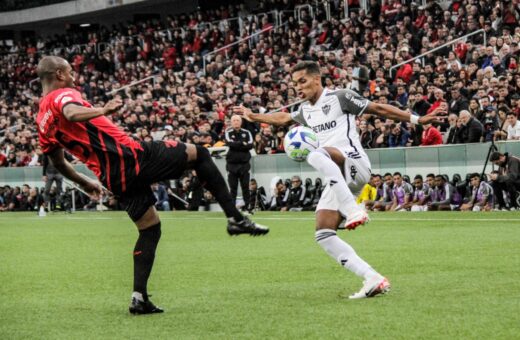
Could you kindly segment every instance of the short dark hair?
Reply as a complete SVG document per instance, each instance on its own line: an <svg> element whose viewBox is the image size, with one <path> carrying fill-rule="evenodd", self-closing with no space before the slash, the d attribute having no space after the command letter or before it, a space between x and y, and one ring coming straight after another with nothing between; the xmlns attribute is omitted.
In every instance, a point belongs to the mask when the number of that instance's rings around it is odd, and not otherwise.
<svg viewBox="0 0 520 340"><path fill-rule="evenodd" d="M394 172L393 176L397 176L397 175L401 177L402 177L402 174L399 172Z"/></svg>
<svg viewBox="0 0 520 340"><path fill-rule="evenodd" d="M392 174L388 172L384 174L384 177L391 176L392 176Z"/></svg>
<svg viewBox="0 0 520 340"><path fill-rule="evenodd" d="M381 175L379 174L373 174L372 177L375 178L376 178L376 177L381 179Z"/></svg>
<svg viewBox="0 0 520 340"><path fill-rule="evenodd" d="M477 178L481 179L480 178L480 175L477 173L474 173L470 174L470 179Z"/></svg>
<svg viewBox="0 0 520 340"><path fill-rule="evenodd" d="M498 161L499 160L501 156L505 156L503 154L497 151L495 152L493 152L490 156L489 160L492 162L494 161Z"/></svg>
<svg viewBox="0 0 520 340"><path fill-rule="evenodd" d="M429 173L429 175L428 173L426 177L429 178L427 177L431 177L435 178L435 175L433 173Z"/></svg>
<svg viewBox="0 0 520 340"><path fill-rule="evenodd" d="M437 178L441 179L446 182L446 178L442 175L436 175L435 177L437 180Z"/></svg>
<svg viewBox="0 0 520 340"><path fill-rule="evenodd" d="M416 175L414 178L414 180L420 179L422 182L423 178L422 175L418 174L420 175Z"/></svg>
<svg viewBox="0 0 520 340"><path fill-rule="evenodd" d="M291 74L296 72L299 71L305 70L307 74L321 75L319 64L313 61L302 61L298 63L291 69Z"/></svg>

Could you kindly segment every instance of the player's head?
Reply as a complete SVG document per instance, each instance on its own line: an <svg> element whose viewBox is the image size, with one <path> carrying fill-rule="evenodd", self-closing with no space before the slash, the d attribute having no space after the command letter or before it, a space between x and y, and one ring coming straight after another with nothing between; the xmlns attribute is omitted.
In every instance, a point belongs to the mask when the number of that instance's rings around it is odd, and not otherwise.
<svg viewBox="0 0 520 340"><path fill-rule="evenodd" d="M321 80L321 74L319 65L313 61L301 61L292 68L291 73L293 84L296 90L298 96L302 99L306 99L314 101L318 99L318 94L322 87Z"/></svg>
<svg viewBox="0 0 520 340"><path fill-rule="evenodd" d="M472 186L477 187L480 185L480 175L478 173L474 173L470 175L470 182Z"/></svg>
<svg viewBox="0 0 520 340"><path fill-rule="evenodd" d="M399 186L402 184L403 180L402 176L400 172L395 172L393 175L393 179L394 185Z"/></svg>
<svg viewBox="0 0 520 340"><path fill-rule="evenodd" d="M435 185L438 187L440 187L444 186L445 182L446 182L444 177L442 175L439 175L435 176Z"/></svg>
<svg viewBox="0 0 520 340"><path fill-rule="evenodd" d="M426 178L427 183L430 188L433 188L435 184L434 181L435 183L435 175L431 173L427 175Z"/></svg>
<svg viewBox="0 0 520 340"><path fill-rule="evenodd" d="M414 186L417 188L421 188L423 185L423 177L420 175L416 175L414 179Z"/></svg>
<svg viewBox="0 0 520 340"><path fill-rule="evenodd" d="M53 85L59 88L70 87L74 87L74 76L72 68L68 62L64 59L60 57L54 56L44 56L39 62L37 68L37 73L40 80L44 86Z"/></svg>
<svg viewBox="0 0 520 340"><path fill-rule="evenodd" d="M238 115L233 115L231 118L231 124L232 128L237 130L241 128L242 122L242 118Z"/></svg>
<svg viewBox="0 0 520 340"><path fill-rule="evenodd" d="M391 186L393 182L393 178L391 173L385 173L384 178L385 183L387 186Z"/></svg>
<svg viewBox="0 0 520 340"><path fill-rule="evenodd" d="M372 183L374 187L379 188L382 184L382 180L381 175L378 174L374 174L372 178Z"/></svg>

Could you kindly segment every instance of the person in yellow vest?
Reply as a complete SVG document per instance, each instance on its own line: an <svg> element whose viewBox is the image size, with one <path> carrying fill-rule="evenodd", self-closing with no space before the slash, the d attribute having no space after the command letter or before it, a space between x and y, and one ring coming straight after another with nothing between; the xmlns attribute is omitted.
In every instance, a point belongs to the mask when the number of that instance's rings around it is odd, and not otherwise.
<svg viewBox="0 0 520 340"><path fill-rule="evenodd" d="M371 209L375 202L382 198L382 177L378 174L373 174L370 179L368 183L364 186L360 194L356 200L357 204L364 204L367 209Z"/></svg>

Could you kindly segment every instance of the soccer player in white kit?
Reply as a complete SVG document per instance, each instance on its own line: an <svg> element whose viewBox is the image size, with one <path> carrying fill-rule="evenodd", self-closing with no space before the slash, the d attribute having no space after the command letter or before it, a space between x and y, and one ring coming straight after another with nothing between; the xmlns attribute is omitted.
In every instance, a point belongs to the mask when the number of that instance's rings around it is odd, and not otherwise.
<svg viewBox="0 0 520 340"><path fill-rule="evenodd" d="M249 109L239 106L233 108L234 112L241 114L248 120L275 125L285 125L296 122L312 128L319 139L320 147L308 155L307 162L325 178L326 186L316 209L316 241L325 251L344 267L363 279L363 288L349 297L353 299L372 297L389 291L390 287L389 281L358 256L352 247L337 236L337 229L353 229L369 221L368 213L356 204L355 197L371 177L371 164L361 145L356 128L356 117L364 113L368 113L396 120L409 121L415 124L433 122L437 117L428 116L420 118L390 105L373 103L350 90L330 90L322 86L319 65L312 61L301 61L291 71L292 81L299 97L306 100L297 111L292 113L278 112L269 115L254 113ZM347 223L341 225L345 217Z"/></svg>

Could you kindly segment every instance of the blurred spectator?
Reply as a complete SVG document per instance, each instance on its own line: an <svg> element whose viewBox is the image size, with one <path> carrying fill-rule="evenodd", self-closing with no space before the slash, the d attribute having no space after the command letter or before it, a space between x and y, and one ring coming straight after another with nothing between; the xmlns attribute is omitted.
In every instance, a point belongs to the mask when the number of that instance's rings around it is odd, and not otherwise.
<svg viewBox="0 0 520 340"><path fill-rule="evenodd" d="M249 183L249 195L250 199L248 203L248 207L252 210L266 210L267 204L268 204L267 200L267 196L264 187L259 187L255 179L251 179Z"/></svg>
<svg viewBox="0 0 520 340"><path fill-rule="evenodd" d="M493 189L489 184L481 180L479 173L474 173L470 175L471 187L471 192L472 192L470 200L468 202L461 205L461 211L492 211L493 209L494 196Z"/></svg>
<svg viewBox="0 0 520 340"><path fill-rule="evenodd" d="M285 192L285 196L283 200L283 206L280 211L301 211L303 208L303 204L306 192L305 188L302 184L302 179L298 176L293 176L291 180L291 188Z"/></svg>
<svg viewBox="0 0 520 340"><path fill-rule="evenodd" d="M493 152L490 156L490 161L495 165L499 166L498 172L491 173L490 177L496 200L500 209L506 209L507 205L504 199L504 193L508 195L509 199L509 209L519 209L518 202L518 193L520 190L520 159L516 157L512 156L507 153Z"/></svg>
<svg viewBox="0 0 520 340"><path fill-rule="evenodd" d="M168 195L166 189L166 187L162 184L158 183L154 183L151 187L154 195L156 199L155 206L157 210L164 211L171 211L170 207Z"/></svg>
<svg viewBox="0 0 520 340"><path fill-rule="evenodd" d="M468 110L464 110L460 112L459 116L461 120L462 124L461 131L461 141L464 143L476 143L481 141L483 135L484 129L482 123L481 123L473 117L471 115Z"/></svg>
<svg viewBox="0 0 520 340"><path fill-rule="evenodd" d="M437 145L442 144L442 136L438 129L431 124L425 124L424 127L423 125L424 129L422 136L421 146Z"/></svg>

